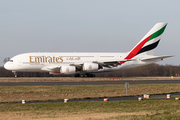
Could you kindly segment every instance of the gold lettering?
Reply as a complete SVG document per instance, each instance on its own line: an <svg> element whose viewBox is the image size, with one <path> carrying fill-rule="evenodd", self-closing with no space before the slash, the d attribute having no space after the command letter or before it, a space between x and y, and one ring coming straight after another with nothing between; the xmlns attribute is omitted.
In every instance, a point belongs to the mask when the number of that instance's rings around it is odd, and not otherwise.
<svg viewBox="0 0 180 120"><path fill-rule="evenodd" d="M45 57L45 61L47 64L47 57Z"/></svg>
<svg viewBox="0 0 180 120"><path fill-rule="evenodd" d="M47 57L49 58L48 62L51 63L52 63L52 57Z"/></svg>
<svg viewBox="0 0 180 120"><path fill-rule="evenodd" d="M76 60L80 60L80 57L67 57L66 60L72 60L70 61Z"/></svg>
<svg viewBox="0 0 180 120"><path fill-rule="evenodd" d="M42 57L35 57L35 62L38 63L42 62Z"/></svg>
<svg viewBox="0 0 180 120"><path fill-rule="evenodd" d="M61 58L60 56L61 64L63 61L62 56Z"/></svg>
<svg viewBox="0 0 180 120"><path fill-rule="evenodd" d="M29 56L29 59L30 63L60 63L61 62L62 64L63 60L63 57L58 57L52 56L54 57L46 56ZM72 60L75 58L71 57L68 59L67 57L67 60Z"/></svg>
<svg viewBox="0 0 180 120"><path fill-rule="evenodd" d="M73 59L73 57L70 57L71 62Z"/></svg>
<svg viewBox="0 0 180 120"><path fill-rule="evenodd" d="M57 57L56 58L56 62L59 63L59 61L57 61L61 58Z"/></svg>
<svg viewBox="0 0 180 120"><path fill-rule="evenodd" d="M77 60L80 60L80 57L77 57Z"/></svg>
<svg viewBox="0 0 180 120"><path fill-rule="evenodd" d="M41 56L43 57L43 64L45 61L45 56Z"/></svg>
<svg viewBox="0 0 180 120"><path fill-rule="evenodd" d="M34 56L29 56L30 60L30 63L34 63L34 61L32 61L32 57Z"/></svg>
<svg viewBox="0 0 180 120"><path fill-rule="evenodd" d="M53 61L55 64L55 57L53 55Z"/></svg>

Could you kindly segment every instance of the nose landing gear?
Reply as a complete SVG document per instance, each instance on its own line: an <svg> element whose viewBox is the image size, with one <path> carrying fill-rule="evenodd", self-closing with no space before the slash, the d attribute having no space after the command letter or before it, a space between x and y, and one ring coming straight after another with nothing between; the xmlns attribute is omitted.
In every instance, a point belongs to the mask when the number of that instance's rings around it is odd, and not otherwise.
<svg viewBox="0 0 180 120"><path fill-rule="evenodd" d="M12 71L14 74L15 78L19 77L18 76L16 71Z"/></svg>

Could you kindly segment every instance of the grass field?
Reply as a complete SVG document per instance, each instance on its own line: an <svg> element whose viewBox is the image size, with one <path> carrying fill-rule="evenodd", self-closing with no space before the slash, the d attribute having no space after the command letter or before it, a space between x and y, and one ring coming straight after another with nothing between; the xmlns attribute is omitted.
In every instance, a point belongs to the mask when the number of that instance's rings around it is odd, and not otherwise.
<svg viewBox="0 0 180 120"><path fill-rule="evenodd" d="M28 101L40 101L53 100L74 99L95 98L111 97L126 96L126 90L124 86L125 85L76 85L70 86L72 85L65 85L61 86L18 86L4 87L0 87L0 102L20 102L24 99ZM132 84L128 90L128 96L134 96L146 94L156 94L171 93L180 92L180 84L137 84Z"/></svg>
<svg viewBox="0 0 180 120"><path fill-rule="evenodd" d="M29 120L33 119L40 120L49 120L53 119L58 120L58 119L65 120L118 120L122 119L131 120L142 120L146 119L153 120L168 120L172 119L175 120L179 120L180 116L180 101L170 100L160 100L162 101L154 100L151 100L147 101L119 101L111 102L113 101L103 102L77 102L61 103L57 103L25 104L0 104L0 119L5 120L13 119L16 120L22 120L24 119Z"/></svg>
<svg viewBox="0 0 180 120"><path fill-rule="evenodd" d="M15 104L0 104L0 120L25 120L23 119L29 120L33 119L38 120L52 120L50 119L59 120L59 119L66 120L118 120L122 119L133 120L145 120L143 119L152 120L158 120L156 119L168 120L172 119L175 120L179 120L180 116L180 101L170 100L150 100L146 101L115 101L99 102L95 101L91 102L79 102L57 103L49 103ZM7 102L20 102L24 99L27 101L38 101L55 100L72 99L95 98L113 97L122 96L126 96L126 91L123 85L72 85L74 86L67 85L62 86L18 86L4 87L0 87L0 103ZM132 84L128 90L128 96L134 96L146 94L156 94L171 93L180 92L180 84Z"/></svg>

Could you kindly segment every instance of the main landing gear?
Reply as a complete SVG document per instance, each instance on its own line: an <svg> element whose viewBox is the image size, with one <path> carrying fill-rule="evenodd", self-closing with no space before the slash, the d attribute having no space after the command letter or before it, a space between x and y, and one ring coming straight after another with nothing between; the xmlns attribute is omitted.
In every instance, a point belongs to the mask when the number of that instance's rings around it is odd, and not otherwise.
<svg viewBox="0 0 180 120"><path fill-rule="evenodd" d="M95 75L93 74L87 74L87 77L95 77Z"/></svg>
<svg viewBox="0 0 180 120"><path fill-rule="evenodd" d="M79 74L75 74L75 77L95 77L95 75L93 74L88 73L86 74L81 74L83 75Z"/></svg>

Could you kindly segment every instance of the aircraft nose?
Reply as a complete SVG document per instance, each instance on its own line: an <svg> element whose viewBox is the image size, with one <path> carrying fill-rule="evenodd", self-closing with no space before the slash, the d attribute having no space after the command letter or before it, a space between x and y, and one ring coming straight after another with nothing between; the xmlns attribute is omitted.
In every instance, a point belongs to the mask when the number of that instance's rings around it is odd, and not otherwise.
<svg viewBox="0 0 180 120"><path fill-rule="evenodd" d="M5 69L9 68L8 67L7 63L5 63L4 66Z"/></svg>
<svg viewBox="0 0 180 120"><path fill-rule="evenodd" d="M10 66L8 62L6 63L5 63L4 67L6 70L10 70Z"/></svg>

